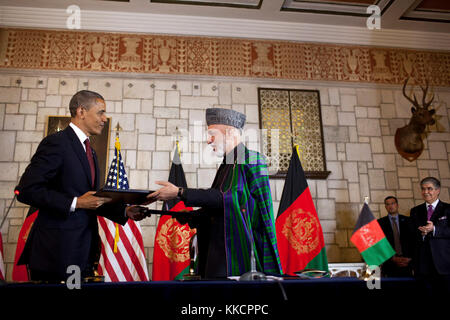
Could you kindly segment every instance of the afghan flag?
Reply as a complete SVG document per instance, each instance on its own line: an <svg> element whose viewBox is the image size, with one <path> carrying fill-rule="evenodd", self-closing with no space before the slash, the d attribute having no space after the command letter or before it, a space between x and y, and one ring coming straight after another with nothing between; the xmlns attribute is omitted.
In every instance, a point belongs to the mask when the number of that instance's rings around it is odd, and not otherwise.
<svg viewBox="0 0 450 320"><path fill-rule="evenodd" d="M388 259L392 257L395 253L385 236L385 235L366 202L364 205L362 209L350 240L357 248L365 261L369 266L374 265L378 266Z"/></svg>
<svg viewBox="0 0 450 320"><path fill-rule="evenodd" d="M283 190L282 196L276 221L276 228L278 247L282 266L284 274L290 274L307 269L313 269L317 270L328 271L328 265L324 240L321 226L311 195L300 160L298 146L294 146L291 159Z"/></svg>
<svg viewBox="0 0 450 320"><path fill-rule="evenodd" d="M190 240L197 230L189 228L188 224L182 225L174 218L168 215L161 215L156 232L154 246L153 262L152 277L153 281L166 281L178 279L182 279L183 275L189 272L190 258ZM178 143L177 144L170 171L168 181L177 186L185 188L187 187L184 171L181 164ZM176 212L183 211L190 211L193 209L185 206L183 201L178 199L174 199L163 203L163 210L167 210Z"/></svg>
<svg viewBox="0 0 450 320"><path fill-rule="evenodd" d="M39 211L36 207L30 207L27 215L19 233L17 245L15 255L14 264L12 273L12 277L13 281L29 281L29 278L26 265L18 265L19 261L24 249L25 245L31 229Z"/></svg>

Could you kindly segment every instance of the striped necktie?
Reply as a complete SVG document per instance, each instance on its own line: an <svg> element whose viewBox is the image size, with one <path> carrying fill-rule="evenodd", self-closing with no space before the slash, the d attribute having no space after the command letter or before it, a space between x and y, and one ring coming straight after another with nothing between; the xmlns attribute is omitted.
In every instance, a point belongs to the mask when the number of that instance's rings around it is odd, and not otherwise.
<svg viewBox="0 0 450 320"><path fill-rule="evenodd" d="M91 185L92 189L94 187L95 177L95 167L92 150L91 148L89 139L87 139L84 141L86 148L86 153L90 168L92 181L91 180Z"/></svg>

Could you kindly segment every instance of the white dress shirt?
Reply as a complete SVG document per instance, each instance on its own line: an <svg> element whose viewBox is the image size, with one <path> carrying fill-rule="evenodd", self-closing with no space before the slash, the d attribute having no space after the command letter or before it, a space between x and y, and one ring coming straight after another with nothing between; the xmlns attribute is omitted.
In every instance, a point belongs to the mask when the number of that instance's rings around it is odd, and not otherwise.
<svg viewBox="0 0 450 320"><path fill-rule="evenodd" d="M85 140L88 139L88 138L84 132L78 127L73 123L71 121L69 125L72 128L80 141L81 144L84 150L86 151L86 147L84 143ZM74 198L71 205L70 212L74 212L76 210L77 198L78 197L74 197Z"/></svg>
<svg viewBox="0 0 450 320"><path fill-rule="evenodd" d="M434 201L431 205L433 209L433 214L435 210L438 203L439 203L439 199L438 199ZM432 233L434 237L435 234L435 227L433 224L433 229ZM427 211L430 204L426 203L425 202L426 206Z"/></svg>
<svg viewBox="0 0 450 320"><path fill-rule="evenodd" d="M434 211L435 210L438 203L439 203L439 199L438 199L431 204L431 205L433 209L433 213ZM427 211L429 206L429 205L430 204L426 203Z"/></svg>

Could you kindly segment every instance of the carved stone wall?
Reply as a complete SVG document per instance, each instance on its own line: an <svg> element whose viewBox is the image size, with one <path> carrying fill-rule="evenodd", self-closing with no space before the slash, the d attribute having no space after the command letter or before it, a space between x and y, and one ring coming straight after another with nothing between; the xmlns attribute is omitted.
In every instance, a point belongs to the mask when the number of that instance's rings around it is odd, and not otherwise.
<svg viewBox="0 0 450 320"><path fill-rule="evenodd" d="M155 74L198 75L255 78L266 78L300 80L365 82L392 84L400 84L407 77L411 77L421 84L430 79L430 85L441 86L450 86L450 53L432 51L323 44L237 39L113 33L19 29L0 29L0 68L41 69L113 72L131 72Z"/></svg>

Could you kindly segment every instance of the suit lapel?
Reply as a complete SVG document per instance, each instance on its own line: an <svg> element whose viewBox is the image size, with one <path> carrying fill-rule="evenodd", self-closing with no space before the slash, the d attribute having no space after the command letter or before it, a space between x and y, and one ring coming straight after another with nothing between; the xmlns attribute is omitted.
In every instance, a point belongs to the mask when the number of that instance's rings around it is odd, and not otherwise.
<svg viewBox="0 0 450 320"><path fill-rule="evenodd" d="M385 235L388 240L390 243L394 243L394 240L392 227L389 214L385 217L384 225L385 225L386 234Z"/></svg>
<svg viewBox="0 0 450 320"><path fill-rule="evenodd" d="M99 169L98 158L97 158L95 150L92 148L91 148L92 150L95 167L95 180L94 184L95 190L98 190L100 188L100 184L99 177L100 179Z"/></svg>
<svg viewBox="0 0 450 320"><path fill-rule="evenodd" d="M408 227L407 226L407 224L406 226L407 221L404 216L400 215L399 216L399 227L400 231L404 228Z"/></svg>
<svg viewBox="0 0 450 320"><path fill-rule="evenodd" d="M401 242L402 240L402 236L405 240L406 239L405 236L407 235L408 231L408 224L407 219L405 216L401 215L399 215L399 222L400 236ZM403 246L403 242L402 241L402 246Z"/></svg>
<svg viewBox="0 0 450 320"><path fill-rule="evenodd" d="M90 168L86 153L79 139L73 129L69 126L64 130L66 131L68 136L71 141L72 148L79 159L85 172L89 185L91 185L92 178L91 177ZM95 156L94 159L96 158Z"/></svg>
<svg viewBox="0 0 450 320"><path fill-rule="evenodd" d="M426 225L427 217L427 208L426 203L422 203L424 204L420 205L419 218L420 225Z"/></svg>
<svg viewBox="0 0 450 320"><path fill-rule="evenodd" d="M444 208L443 202L439 200L438 204L437 204L435 209L431 217L431 221L432 220L434 224L442 214L444 212L443 208Z"/></svg>

